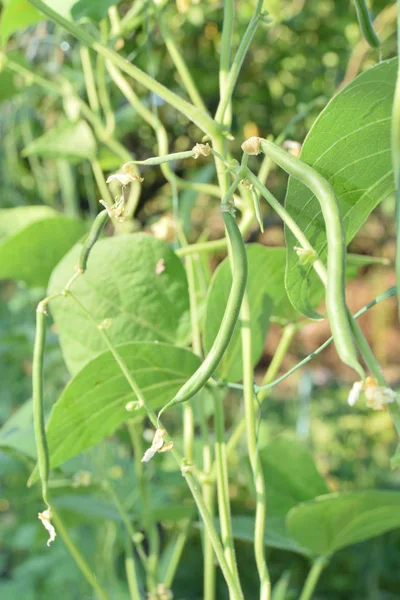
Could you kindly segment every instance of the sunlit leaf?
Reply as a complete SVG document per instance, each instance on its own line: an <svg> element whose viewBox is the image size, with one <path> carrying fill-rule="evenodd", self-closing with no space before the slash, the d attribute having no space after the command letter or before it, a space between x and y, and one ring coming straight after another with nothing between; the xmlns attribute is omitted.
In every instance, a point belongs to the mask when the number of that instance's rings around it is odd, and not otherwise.
<svg viewBox="0 0 400 600"><path fill-rule="evenodd" d="M347 243L351 240L374 208L393 191L394 184L391 160L390 128L393 96L396 77L397 61L393 59L382 63L360 75L330 101L312 127L303 145L301 159L312 166L328 179L335 191L344 221ZM286 207L322 258L326 257L326 238L324 222L318 202L307 187L290 177L286 199ZM286 228L286 238L288 250L286 273L286 284L288 293L293 306L306 316L315 317L315 303L310 296L316 288L321 287L312 266L300 266L294 247L297 243L292 233Z"/></svg>
<svg viewBox="0 0 400 600"><path fill-rule="evenodd" d="M130 341L156 341L182 344L187 340L188 330L189 302L186 275L180 260L167 244L149 235L140 233L101 240L95 245L89 258L87 271L73 286L72 290L99 324L107 318L110 325L107 332L112 342L118 344ZM57 298L50 305L60 337L63 354L70 372L75 373L87 362L106 348L97 329L69 298ZM49 294L62 290L74 271L79 256L81 245L76 245L54 271L49 284ZM157 265L162 265L164 270L160 273Z"/></svg>
<svg viewBox="0 0 400 600"><path fill-rule="evenodd" d="M2 11L0 21L0 40L3 47L11 35L17 31L22 30L42 20L42 14L27 0L10 0Z"/></svg>

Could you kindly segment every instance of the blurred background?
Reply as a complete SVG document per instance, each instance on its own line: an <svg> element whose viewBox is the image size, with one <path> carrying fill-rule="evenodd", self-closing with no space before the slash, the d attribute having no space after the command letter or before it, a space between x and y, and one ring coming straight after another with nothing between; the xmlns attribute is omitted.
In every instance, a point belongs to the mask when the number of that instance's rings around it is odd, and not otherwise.
<svg viewBox="0 0 400 600"><path fill-rule="evenodd" d="M44 21L17 28L3 45L17 68L10 70L0 61L0 209L45 205L90 224L104 191L99 189L96 169L107 175L121 167L121 158L96 137L97 152L92 162L72 149L69 156L56 148L68 144L60 134L57 139L43 138L53 127L73 123L79 97L87 99L79 45L56 25ZM247 57L234 96L231 153L238 158L241 139L254 135L277 135L289 124L288 137L301 143L317 115L334 93L359 73L377 63L378 57L361 39L353 5L346 0L272 0L267 3L274 26L260 26ZM339 362L332 346L306 367L272 390L260 432L261 441L283 432L293 432L308 444L331 489L397 488L400 476L389 467L396 445L396 437L387 413L366 410L361 404L350 411L345 400L353 375ZM18 451L21 439L10 441L10 425L0 431L0 597L4 600L86 599L94 597L61 542L47 550L35 514L42 508L38 488L25 487L33 460ZM26 412L27 432L30 426L31 368L35 306L45 294L46 280L39 286L5 279L0 282L0 426L20 408ZM338 553L325 573L315 598L369 600L399 598L400 531L395 531ZM170 32L182 52L208 108L214 113L218 102L218 58L222 21L221 3L216 0L167 2L165 14ZM126 599L119 526L111 507L99 499L92 505L83 493L73 499L66 492L64 505L72 532L89 561L102 565L105 577L113 586L115 599ZM376 209L350 246L351 252L384 258L383 263L361 268L358 277L348 284L348 300L353 312L395 283L393 264L395 245L394 198L389 197ZM119 14L126 17L126 31L113 37L113 46L148 73L179 94L181 89L149 2L119 2ZM105 73L109 125L113 137L140 160L157 153L154 131L135 112ZM392 298L368 312L359 320L391 384L399 385L399 333L396 300ZM147 169L134 219L122 225L123 232L143 230L168 238L168 223L172 213L171 191L159 169ZM186 190L180 194L180 213L188 239L195 242L205 231L211 240L223 235L218 200ZM123 431L106 444L72 461L67 471L106 471L121 489L131 468ZM168 131L171 152L186 150L200 140L197 128L138 85L134 88L149 108L156 110ZM201 565L199 561L199 535L191 535L176 579L175 598L201 598ZM58 345L56 329L50 327L45 370L47 403L50 408L69 378ZM282 367L285 372L329 337L328 324L319 321L299 330ZM395 55L396 3L374 0L372 10L383 44L383 59ZM307 571L305 559L279 550L270 550L272 580L291 567L294 584L302 582ZM264 234L254 226L247 239L271 246L284 246L283 227L264 205ZM256 595L247 543L238 541L238 558L249 600ZM252 508L235 464L232 481L233 512ZM204 182L214 181L213 167L203 165L193 171L193 160L179 165L179 176ZM240 41L254 9L252 2L237 2L236 45ZM262 374L270 361L280 336L278 325L271 325L259 369ZM282 201L287 181L282 172L272 171L268 185ZM106 34L112 23L106 16L100 21L91 15L86 16L88 30L97 26ZM161 505L166 501L160 486L166 474L160 473L152 485ZM29 73L63 89L62 96L55 94ZM228 404L239 411L240 397L233 392ZM209 258L211 271L224 256L217 253ZM92 133L84 134L78 144L90 146ZM95 72L105 68L93 58Z"/></svg>

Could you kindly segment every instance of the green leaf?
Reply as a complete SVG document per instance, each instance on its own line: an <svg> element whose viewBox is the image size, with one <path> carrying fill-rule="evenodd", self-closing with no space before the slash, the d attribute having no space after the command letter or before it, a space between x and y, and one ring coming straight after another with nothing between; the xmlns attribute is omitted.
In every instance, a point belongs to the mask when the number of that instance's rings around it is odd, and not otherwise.
<svg viewBox="0 0 400 600"><path fill-rule="evenodd" d="M32 206L0 210L0 279L12 279L21 280L32 286L45 286L54 267L69 249L82 237L86 230L86 225L78 220L61 214L48 207L38 206Z"/></svg>
<svg viewBox="0 0 400 600"><path fill-rule="evenodd" d="M119 2L119 0L97 0L94 3L93 0L76 0L72 8L71 13L74 20L77 20L83 17L86 17L96 21L99 21L107 16L108 10L111 6L113 6Z"/></svg>
<svg viewBox="0 0 400 600"><path fill-rule="evenodd" d="M271 315L289 319L295 318L296 314L288 300L284 285L284 268L286 252L285 248L270 248L257 244L251 244L246 247L248 260L248 276L247 291L249 299L251 315L252 345L252 361L254 366L261 357ZM218 267L215 272L208 292L204 325L203 329L205 350L208 352L211 347L219 328L227 301L232 281L229 260L225 259ZM232 381L239 381L242 376L242 367L240 325L237 323L230 343L218 369L219 377Z"/></svg>
<svg viewBox="0 0 400 600"><path fill-rule="evenodd" d="M43 17L39 11L27 0L10 0L6 6L2 10L0 22L0 40L2 45L4 46L12 34L19 30L24 29L41 21Z"/></svg>
<svg viewBox="0 0 400 600"><path fill-rule="evenodd" d="M374 208L393 191L394 185L391 160L390 125L397 64L397 59L392 59L381 63L359 76L331 100L312 127L303 145L301 159L324 175L333 186L338 200L344 221L347 244L351 241ZM322 258L326 258L326 237L324 223L318 201L308 189L294 178L290 178L286 198L286 207ZM286 227L286 239L288 250L286 270L286 287L293 306L305 315L315 319L315 304L311 296L321 285L312 267L300 266L294 247L297 243L292 233Z"/></svg>
<svg viewBox="0 0 400 600"><path fill-rule="evenodd" d="M76 163L86 159L91 160L95 158L96 154L96 142L91 129L87 123L81 120L75 123L68 121L63 121L26 146L22 153L23 156L28 156L33 154L37 154L45 158L66 158Z"/></svg>
<svg viewBox="0 0 400 600"><path fill-rule="evenodd" d="M266 546L298 553L306 556L310 556L310 553L308 549L303 547L294 540L289 537L283 529L281 529L279 520L273 519L267 520L267 526L264 541ZM232 519L233 537L238 540L254 543L255 519L251 516L244 515L242 516L233 516Z"/></svg>
<svg viewBox="0 0 400 600"><path fill-rule="evenodd" d="M5 450L9 450L32 458L36 458L36 450L33 426L32 401L30 399L18 409L6 422L0 430L0 449Z"/></svg>
<svg viewBox="0 0 400 600"><path fill-rule="evenodd" d="M51 413L47 428L47 432L51 466L53 468L100 442L104 438L113 434L116 428L128 420L144 414L143 409L132 413L125 409L126 404L136 399L120 369L108 350L90 362L71 380L54 406ZM200 364L200 359L188 350L163 343L133 342L118 347L119 352L151 407L156 410L175 395L181 385L190 377Z"/></svg>
<svg viewBox="0 0 400 600"><path fill-rule="evenodd" d="M111 319L111 325L107 332L114 345L130 341L154 341L185 344L189 329L189 302L186 275L180 260L167 244L147 234L139 233L100 240L94 247L90 256L86 273L73 284L72 290L99 324L105 319ZM74 374L86 363L106 348L96 328L72 301L66 298L58 298L51 302L50 307L59 332L63 354L70 372ZM64 258L53 272L49 286L49 294L63 289L74 271L81 249L80 243ZM157 265L163 265L166 269L157 275Z"/></svg>
<svg viewBox="0 0 400 600"><path fill-rule="evenodd" d="M370 490L362 492L346 492L325 495L295 507L291 509L286 518L287 531L300 545L304 546L314 553L321 556L327 556L344 547L375 537L400 526L400 492Z"/></svg>
<svg viewBox="0 0 400 600"><path fill-rule="evenodd" d="M292 507L301 502L312 499L317 496L329 493L329 490L324 479L317 470L311 454L307 449L304 444L295 439L279 437L273 440L259 453L262 464L265 479L268 483L267 488L267 495L268 515L272 517L284 516Z"/></svg>

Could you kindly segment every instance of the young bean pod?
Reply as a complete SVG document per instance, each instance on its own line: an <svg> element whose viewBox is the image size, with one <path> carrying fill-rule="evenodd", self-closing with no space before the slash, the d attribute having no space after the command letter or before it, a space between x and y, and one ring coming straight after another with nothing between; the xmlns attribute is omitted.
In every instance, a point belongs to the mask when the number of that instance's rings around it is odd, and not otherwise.
<svg viewBox="0 0 400 600"><path fill-rule="evenodd" d="M379 48L381 43L379 37L375 31L369 11L365 0L354 0L357 16L361 32L365 40L371 47L375 48Z"/></svg>
<svg viewBox="0 0 400 600"><path fill-rule="evenodd" d="M45 427L43 400L43 364L46 333L45 316L45 304L39 303L36 312L36 335L34 347L32 371L33 397L33 416L39 472L42 485L42 494L44 502L49 506L48 497L49 455Z"/></svg>
<svg viewBox="0 0 400 600"><path fill-rule="evenodd" d="M88 258L91 251L94 245L98 239L102 232L109 218L108 211L105 209L98 214L93 223L89 233L83 245L80 255L78 264L78 268L82 273L86 270Z"/></svg>
<svg viewBox="0 0 400 600"><path fill-rule="evenodd" d="M166 409L178 403L189 400L203 387L214 373L220 362L230 341L239 316L247 279L247 257L243 239L232 210L228 205L222 205L222 213L227 235L231 244L232 266L232 284L224 315L218 332L213 344L207 356L201 365L188 381L183 385L172 400L163 407L159 414L159 418Z"/></svg>
<svg viewBox="0 0 400 600"><path fill-rule="evenodd" d="M326 226L327 245L328 249L327 267L328 275L326 285L326 307L334 342L339 356L343 362L352 368L364 379L365 373L359 362L350 325L345 296L345 278L346 250L345 235L339 207L332 187L324 177L304 162L290 155L270 141L260 139L260 149L290 175L305 185L318 199Z"/></svg>

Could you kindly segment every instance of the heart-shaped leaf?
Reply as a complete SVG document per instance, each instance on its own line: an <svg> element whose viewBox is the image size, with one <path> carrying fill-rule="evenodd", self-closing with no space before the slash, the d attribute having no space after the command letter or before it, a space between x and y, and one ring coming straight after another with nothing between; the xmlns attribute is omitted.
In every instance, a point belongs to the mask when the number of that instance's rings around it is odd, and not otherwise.
<svg viewBox="0 0 400 600"><path fill-rule="evenodd" d="M312 456L303 443L298 440L280 437L273 440L260 452L260 458L262 463L265 479L268 484L266 489L267 495L268 515L272 517L283 516L294 506L301 502L312 499L317 496L329 493L329 490L324 479L317 470Z"/></svg>
<svg viewBox="0 0 400 600"><path fill-rule="evenodd" d="M40 206L32 206L0 210L0 279L12 279L21 280L32 286L45 286L49 279L52 269L68 251L84 234L87 226L79 220L61 214L48 207Z"/></svg>
<svg viewBox="0 0 400 600"><path fill-rule="evenodd" d="M111 324L107 332L114 345L132 341L156 341L183 344L187 339L189 327L189 302L186 275L180 260L167 244L149 235L140 233L101 240L94 246L88 262L88 268L84 275L74 283L72 290L99 324L106 319L111 319ZM70 372L75 373L87 362L106 348L97 330L74 303L66 298L58 298L51 302L50 307L59 332L63 354ZM81 248L80 243L69 253L53 272L49 286L49 294L62 290L74 271Z"/></svg>
<svg viewBox="0 0 400 600"><path fill-rule="evenodd" d="M301 159L324 175L334 188L344 221L347 244L352 239L373 209L393 191L394 185L391 160L390 124L397 69L397 60L393 59L382 63L360 75L330 101L312 127L302 147ZM326 241L325 226L318 201L308 189L293 178L289 178L285 206L323 259L326 255ZM286 228L287 255L286 276L287 292L294 307L305 315L315 319L315 304L311 296L321 285L312 267L300 265L294 248L297 244L293 234Z"/></svg>
<svg viewBox="0 0 400 600"><path fill-rule="evenodd" d="M380 535L392 529L400 527L400 492L371 490L362 492L345 492L321 496L312 501L300 504L289 511L286 520L287 531L292 538L315 554L322 556L328 556L342 548Z"/></svg>
<svg viewBox="0 0 400 600"><path fill-rule="evenodd" d="M40 137L33 141L24 148L22 155L27 156L37 154L45 158L65 158L75 162L79 162L86 159L91 160L95 158L96 152L96 142L92 131L87 123L83 120L74 123L66 120L59 123L51 129L47 131Z"/></svg>
<svg viewBox="0 0 400 600"><path fill-rule="evenodd" d="M126 410L125 406L136 398L120 369L108 350L86 365L69 383L52 409L47 428L47 434L51 467L54 468L113 434L117 427L130 419L144 415L143 409L132 412ZM179 388L194 372L200 364L200 359L188 350L167 344L147 342L134 342L117 347L118 351L143 393L146 400L154 410L158 409L175 395Z"/></svg>

